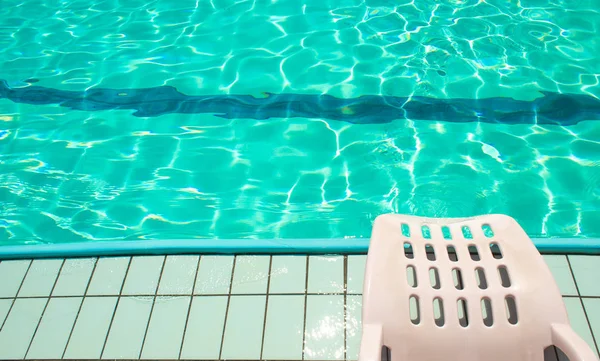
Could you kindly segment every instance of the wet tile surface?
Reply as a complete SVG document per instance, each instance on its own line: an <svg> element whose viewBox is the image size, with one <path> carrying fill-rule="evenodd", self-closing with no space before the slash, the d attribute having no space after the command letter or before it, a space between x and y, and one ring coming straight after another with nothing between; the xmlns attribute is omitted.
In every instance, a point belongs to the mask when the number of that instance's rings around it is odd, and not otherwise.
<svg viewBox="0 0 600 361"><path fill-rule="evenodd" d="M141 355L142 359L178 359L183 340L183 336L191 298L190 296L179 296L175 297L167 296L158 296L155 301Z"/></svg>
<svg viewBox="0 0 600 361"><path fill-rule="evenodd" d="M224 334L222 351L221 356L222 359L240 359L255 360L260 358L261 344L263 329L266 297L262 295L253 295L249 296L232 296L229 304Z"/></svg>
<svg viewBox="0 0 600 361"><path fill-rule="evenodd" d="M270 284L269 293L301 294L305 293L306 287L306 272L307 256L273 256L270 277Z"/></svg>
<svg viewBox="0 0 600 361"><path fill-rule="evenodd" d="M344 291L344 256L309 256L308 283L308 293L339 293Z"/></svg>
<svg viewBox="0 0 600 361"><path fill-rule="evenodd" d="M38 324L43 311L48 299L42 298L31 298L27 299L16 299L12 308L0 332L0 359L21 359L25 357L28 348Z"/></svg>
<svg viewBox="0 0 600 361"><path fill-rule="evenodd" d="M56 284L52 294L54 296L84 296L97 260L94 258L83 258L81 259L67 259L63 265Z"/></svg>
<svg viewBox="0 0 600 361"><path fill-rule="evenodd" d="M82 297L73 297L71 298L54 298L50 299L27 355L27 359L36 359L43 358L60 359L62 356L67 345L68 340L83 299Z"/></svg>
<svg viewBox="0 0 600 361"><path fill-rule="evenodd" d="M102 357L104 359L135 359L139 357L151 312L153 303L153 297L149 297L130 296L120 298L107 340Z"/></svg>
<svg viewBox="0 0 600 361"><path fill-rule="evenodd" d="M145 257L133 257L129 266L121 294L124 295L154 295L156 292L163 265L165 258L164 256L149 256Z"/></svg>
<svg viewBox="0 0 600 361"><path fill-rule="evenodd" d="M301 295L278 295L274 296L269 296L264 338L262 358L270 360L298 360L302 358L302 348L304 320L304 307L305 297Z"/></svg>
<svg viewBox="0 0 600 361"><path fill-rule="evenodd" d="M361 334L362 291L366 256L259 256L168 256L134 257L130 264L129 257L115 257L59 260L15 261L0 261L0 359L28 358L109 359L202 359L353 360L358 358ZM595 272L600 257L552 255L545 258L564 297L572 327L596 351L600 337L600 297L596 296L597 282L588 273ZM565 357L559 354L558 361Z"/></svg>
<svg viewBox="0 0 600 361"><path fill-rule="evenodd" d="M87 296L100 295L119 295L123 286L123 285L131 257L119 257L115 258L100 258L97 263L87 292Z"/></svg>
<svg viewBox="0 0 600 361"><path fill-rule="evenodd" d="M192 293L199 262L199 256L168 256L166 259L165 264L161 278L161 282L158 291L158 295L188 295Z"/></svg>
<svg viewBox="0 0 600 361"><path fill-rule="evenodd" d="M31 261L28 260L24 261L4 261L0 263L0 297L15 297L19 290L30 265Z"/></svg>
<svg viewBox="0 0 600 361"><path fill-rule="evenodd" d="M598 278L600 274L600 256L569 255L571 256L568 256L576 283L579 290L580 296L600 297L600 283Z"/></svg>
<svg viewBox="0 0 600 361"><path fill-rule="evenodd" d="M23 283L18 293L18 297L34 297L49 296L53 289L61 267L64 261L62 259L54 260L34 260L31 265Z"/></svg>
<svg viewBox="0 0 600 361"><path fill-rule="evenodd" d="M101 355L117 301L117 297L86 297L81 308L71 335L64 357L70 359L99 359Z"/></svg>

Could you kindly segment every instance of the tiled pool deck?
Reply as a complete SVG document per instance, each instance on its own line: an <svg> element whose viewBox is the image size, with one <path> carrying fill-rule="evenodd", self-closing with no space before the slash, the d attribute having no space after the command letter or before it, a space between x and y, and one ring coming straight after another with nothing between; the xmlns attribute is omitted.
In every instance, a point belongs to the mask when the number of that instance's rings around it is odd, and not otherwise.
<svg viewBox="0 0 600 361"><path fill-rule="evenodd" d="M362 283L366 256L201 256L185 255L4 261L0 263L0 359L175 359L356 360L359 346ZM546 255L546 259L560 287L574 329L598 352L600 341L600 256Z"/></svg>

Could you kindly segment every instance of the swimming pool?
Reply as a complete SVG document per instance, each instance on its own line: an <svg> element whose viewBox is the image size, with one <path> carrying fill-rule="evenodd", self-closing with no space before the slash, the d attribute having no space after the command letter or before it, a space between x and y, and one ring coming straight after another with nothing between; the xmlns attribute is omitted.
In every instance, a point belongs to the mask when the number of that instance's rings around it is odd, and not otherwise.
<svg viewBox="0 0 600 361"><path fill-rule="evenodd" d="M435 217L458 217L501 212L515 217L530 235L537 237L600 237L600 74L598 33L600 17L594 1L453 1L442 5L434 1L339 0L207 1L74 1L3 0L0 17L0 245L151 239L240 239L369 237L372 220L381 213L394 212Z"/></svg>

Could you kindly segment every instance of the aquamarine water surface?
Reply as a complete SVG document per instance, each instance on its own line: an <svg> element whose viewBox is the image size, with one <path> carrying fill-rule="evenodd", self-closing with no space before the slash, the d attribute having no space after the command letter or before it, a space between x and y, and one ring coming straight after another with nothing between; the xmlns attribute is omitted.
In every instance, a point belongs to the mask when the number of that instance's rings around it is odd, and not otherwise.
<svg viewBox="0 0 600 361"><path fill-rule="evenodd" d="M488 213L506 213L516 218L531 236L600 237L600 120L594 117L571 125L464 123L401 117L385 124L355 124L330 117L245 117L226 119L211 113L134 116L132 109L80 110L59 105L16 102L0 96L0 245L128 239L368 237L372 220L381 213L394 212L436 217L460 217ZM0 76L12 90L36 87L79 92L101 88L120 89L124 98L129 90L170 86L189 96L234 94L262 98L278 94L324 94L346 99L367 95L445 99L476 99L502 97L531 102L549 92L599 97L600 15L596 1L409 1L357 0L191 1L187 0L69 1L4 0L0 9ZM352 105L334 110L351 117L358 110Z"/></svg>

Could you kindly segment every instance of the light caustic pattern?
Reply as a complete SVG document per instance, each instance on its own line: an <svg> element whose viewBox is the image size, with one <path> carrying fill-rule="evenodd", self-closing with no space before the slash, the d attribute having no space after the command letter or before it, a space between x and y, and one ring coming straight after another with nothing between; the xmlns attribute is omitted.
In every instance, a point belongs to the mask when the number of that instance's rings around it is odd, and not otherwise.
<svg viewBox="0 0 600 361"><path fill-rule="evenodd" d="M495 212L514 216L532 236L600 236L600 128L596 118L570 127L437 122L412 119L383 124L353 124L321 119L226 120L206 114L184 115L172 114L140 119L123 110L92 112L70 110L56 106L19 104L0 98L0 241L5 244L156 238L245 238L368 237L373 218L387 211L448 218ZM326 94L348 98L367 94L448 98L477 98L506 96L527 101L542 95L539 90L600 96L597 32L600 28L600 15L593 1L458 1L442 3L431 1L197 1L4 1L0 13L0 77L16 88L32 84L69 91L97 87L128 89L169 85L188 95L291 93Z"/></svg>

